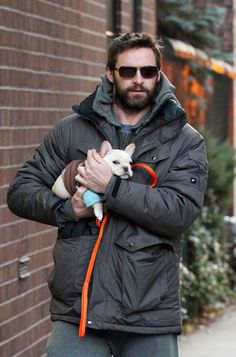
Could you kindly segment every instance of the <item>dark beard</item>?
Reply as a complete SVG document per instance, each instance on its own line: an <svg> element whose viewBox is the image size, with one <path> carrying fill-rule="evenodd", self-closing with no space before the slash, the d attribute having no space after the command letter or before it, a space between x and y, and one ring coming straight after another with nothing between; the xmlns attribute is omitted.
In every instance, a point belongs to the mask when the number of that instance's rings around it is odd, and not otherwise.
<svg viewBox="0 0 236 357"><path fill-rule="evenodd" d="M156 87L154 86L153 90L149 90L146 88L142 86L132 86L125 89L121 89L116 81L114 81L115 89L115 101L119 103L120 106L126 110L137 112L141 111L142 110L152 104L154 99L155 93L155 89ZM145 92L146 96L138 96L132 95L134 96L129 96L129 91L131 91L132 90L141 90Z"/></svg>

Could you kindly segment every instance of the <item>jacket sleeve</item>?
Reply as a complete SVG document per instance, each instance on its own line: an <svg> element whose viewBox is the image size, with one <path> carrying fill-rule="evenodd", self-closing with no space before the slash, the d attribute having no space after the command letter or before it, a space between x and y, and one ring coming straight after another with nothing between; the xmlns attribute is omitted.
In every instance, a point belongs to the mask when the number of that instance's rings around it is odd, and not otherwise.
<svg viewBox="0 0 236 357"><path fill-rule="evenodd" d="M205 146L202 138L198 143L193 145L189 148L181 155L174 160L167 174L158 187L152 189L148 186L114 177L110 180L105 196L105 204L108 210L117 213L155 233L166 237L173 238L184 232L193 222L200 213L203 205L204 197L207 185L207 162Z"/></svg>
<svg viewBox="0 0 236 357"><path fill-rule="evenodd" d="M63 146L65 142L65 137L63 137L64 130L63 129L64 122L62 119L51 131L44 139L43 143L35 151L32 158L24 164L24 165L18 172L15 178L8 189L7 202L10 210L15 214L24 218L55 226L63 226L67 220L76 220L70 200L62 200L52 193L51 188L54 182L66 165L66 151Z"/></svg>

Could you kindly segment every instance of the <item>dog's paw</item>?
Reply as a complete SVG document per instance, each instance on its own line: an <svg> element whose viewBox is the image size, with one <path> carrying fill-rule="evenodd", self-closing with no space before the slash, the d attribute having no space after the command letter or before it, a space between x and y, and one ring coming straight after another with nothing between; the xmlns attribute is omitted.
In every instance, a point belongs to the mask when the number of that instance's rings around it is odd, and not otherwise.
<svg viewBox="0 0 236 357"><path fill-rule="evenodd" d="M102 214L95 215L97 219L101 222L103 218L103 214L101 213Z"/></svg>
<svg viewBox="0 0 236 357"><path fill-rule="evenodd" d="M93 205L94 213L96 217L99 221L102 221L103 217L103 207L101 202L99 202Z"/></svg>

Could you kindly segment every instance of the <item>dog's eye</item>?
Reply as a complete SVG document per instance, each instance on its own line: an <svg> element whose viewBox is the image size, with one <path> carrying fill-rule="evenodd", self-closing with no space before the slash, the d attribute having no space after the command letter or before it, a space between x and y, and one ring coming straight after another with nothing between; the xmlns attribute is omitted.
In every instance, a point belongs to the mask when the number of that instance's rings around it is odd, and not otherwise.
<svg viewBox="0 0 236 357"><path fill-rule="evenodd" d="M121 163L117 160L115 160L114 159L113 164L118 165Z"/></svg>

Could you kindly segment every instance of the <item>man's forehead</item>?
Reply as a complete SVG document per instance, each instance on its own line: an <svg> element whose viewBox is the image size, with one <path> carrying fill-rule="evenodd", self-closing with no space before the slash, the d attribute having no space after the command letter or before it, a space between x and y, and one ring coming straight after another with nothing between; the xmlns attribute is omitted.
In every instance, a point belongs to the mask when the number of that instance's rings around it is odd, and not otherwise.
<svg viewBox="0 0 236 357"><path fill-rule="evenodd" d="M156 59L153 50L150 48L143 47L141 48L136 48L126 49L123 51L118 55L116 64L125 65L139 66L140 65L155 65L156 63Z"/></svg>

